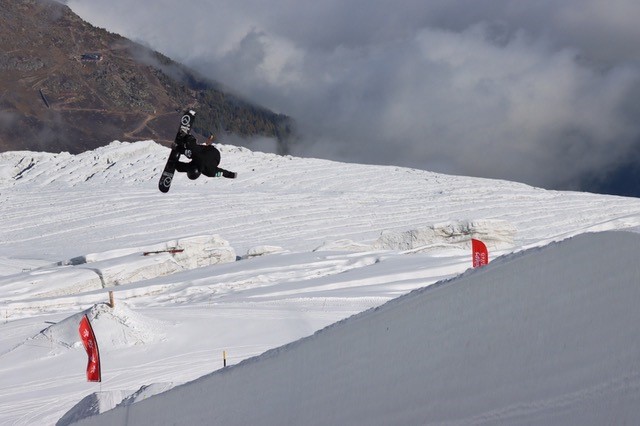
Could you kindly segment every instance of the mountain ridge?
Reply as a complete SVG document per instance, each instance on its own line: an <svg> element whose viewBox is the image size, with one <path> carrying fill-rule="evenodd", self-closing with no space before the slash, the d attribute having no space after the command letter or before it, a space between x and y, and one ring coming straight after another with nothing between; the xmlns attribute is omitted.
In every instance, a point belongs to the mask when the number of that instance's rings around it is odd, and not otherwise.
<svg viewBox="0 0 640 426"><path fill-rule="evenodd" d="M289 117L253 104L228 92L219 84L194 72L163 55L137 43L86 23L66 6L53 0L17 0L0 5L0 20L3 24L0 34L0 151L25 150L78 153L119 140L135 141L152 139L167 145L173 140L180 112L187 106L199 112L194 131L205 137L212 133L231 133L246 137L262 136L277 138L280 152L285 152L293 124Z"/></svg>

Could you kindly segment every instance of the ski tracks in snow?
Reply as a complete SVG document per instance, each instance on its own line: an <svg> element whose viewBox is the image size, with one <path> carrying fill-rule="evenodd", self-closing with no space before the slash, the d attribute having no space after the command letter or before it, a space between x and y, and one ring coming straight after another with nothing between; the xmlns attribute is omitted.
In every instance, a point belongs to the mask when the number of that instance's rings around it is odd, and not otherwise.
<svg viewBox="0 0 640 426"><path fill-rule="evenodd" d="M226 240L244 260L180 272L113 287L117 300L146 313L175 321L166 331L172 346L128 347L121 356L106 349L110 387L196 376L220 367L218 358L207 365L207 359L228 348L234 362L299 338L343 318L380 304L408 291L460 274L470 267L470 254L461 246L438 240L428 251L372 249L383 231L403 232L423 229L438 224L501 220L516 229L511 246L489 256L542 245L588 231L640 227L640 200L582 193L548 191L517 183L452 176L405 168L350 164L256 153L243 148L220 145L223 167L239 172L238 179L189 179L178 174L169 193L161 195L156 184L169 150L152 142L116 143L80 155L15 152L0 154L0 215L4 219L0 231L0 264L5 277L31 267L56 264L79 256L145 246L192 236L215 234ZM38 380L30 362L20 366L26 381L0 388L0 413L17 424L59 419L61 409L47 397L38 397L41 387L60 394L66 407L86 394L81 372L54 374ZM28 288L19 301L0 300L0 322L22 318L36 322L58 320L105 300L105 289L79 289L73 294L39 297ZM47 371L74 356L79 366L85 362L79 350L58 356L42 357L36 361ZM513 406L470 422L517 417L537 407ZM191 335L190 326L201 318L211 324L205 337ZM244 259L253 248L267 245L281 248L280 252ZM544 404L571 404L573 396L566 400L540 402ZM20 339L15 336L3 342L13 348ZM24 392L25 403L7 393ZM130 365L141 366L139 376L130 369ZM202 346L189 346L188 337Z"/></svg>
<svg viewBox="0 0 640 426"><path fill-rule="evenodd" d="M96 176L89 180L70 178L44 183L40 180L51 165L46 161L38 162L2 192L7 198L0 208L4 219L0 249L0 256L23 255L37 253L52 260L122 247L143 245L182 236L216 233L229 241L239 254L258 244L276 244L293 251L308 251L337 239L350 239L360 243L373 243L384 230L408 230L452 220L501 219L517 227L516 245L525 246L539 242L542 233L544 242L564 238L590 227L599 230L640 225L640 203L636 199L576 193L545 191L514 183L440 175L416 170L377 166L347 165L322 160L298 159L221 148L232 169L239 171L239 178L233 181L218 179L190 181L179 174L170 193L161 195L156 188L157 174L150 169L150 164L162 163L166 148L142 143L138 151L125 144L115 143L101 152L115 164L105 172L113 176ZM85 246L61 245L59 241L81 241ZM85 156L93 161L100 153Z"/></svg>

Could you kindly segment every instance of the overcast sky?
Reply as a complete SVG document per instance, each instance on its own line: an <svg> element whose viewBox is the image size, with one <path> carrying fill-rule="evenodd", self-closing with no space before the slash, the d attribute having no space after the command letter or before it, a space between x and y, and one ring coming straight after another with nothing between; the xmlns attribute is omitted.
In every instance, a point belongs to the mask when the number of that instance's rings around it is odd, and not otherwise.
<svg viewBox="0 0 640 426"><path fill-rule="evenodd" d="M295 154L355 162L399 165L446 173L508 179L550 188L578 189L583 181L601 179L640 156L640 6L638 0L388 0L193 0L186 2L163 0L112 0L108 2L69 0L66 4L87 21L147 45L199 71L253 101L294 118L303 137Z"/></svg>

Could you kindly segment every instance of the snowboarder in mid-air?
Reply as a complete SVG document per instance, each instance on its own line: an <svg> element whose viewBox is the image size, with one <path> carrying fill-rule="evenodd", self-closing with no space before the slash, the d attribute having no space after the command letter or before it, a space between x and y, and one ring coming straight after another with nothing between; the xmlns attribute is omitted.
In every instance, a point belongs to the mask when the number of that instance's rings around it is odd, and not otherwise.
<svg viewBox="0 0 640 426"><path fill-rule="evenodd" d="M212 145L214 139L213 134L204 145L198 144L196 138L191 134L191 130L195 116L195 111L191 110L187 110L182 115L179 129L174 142L168 159L159 181L159 188L161 192L168 192L175 172L185 172L190 179L196 179L202 174L211 177L218 177L235 178L238 174L218 167L220 160L220 153L216 147ZM179 162L181 154L192 160L189 162Z"/></svg>

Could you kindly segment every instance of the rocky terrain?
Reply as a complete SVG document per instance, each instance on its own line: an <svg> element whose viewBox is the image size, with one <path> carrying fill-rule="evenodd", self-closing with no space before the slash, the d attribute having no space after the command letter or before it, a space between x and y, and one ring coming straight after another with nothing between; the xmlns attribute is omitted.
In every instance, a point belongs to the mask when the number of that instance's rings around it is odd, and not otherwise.
<svg viewBox="0 0 640 426"><path fill-rule="evenodd" d="M225 91L211 76L201 76L155 51L85 22L64 5L51 0L11 0L0 4L0 131L0 151L15 150L29 150L78 153L118 140L133 141L150 139L169 144L176 131L179 114L185 106L198 109L198 118L194 130L205 137L214 132L226 132L244 136L264 136L278 138L280 151L285 151L292 124L288 117L250 103Z"/></svg>

